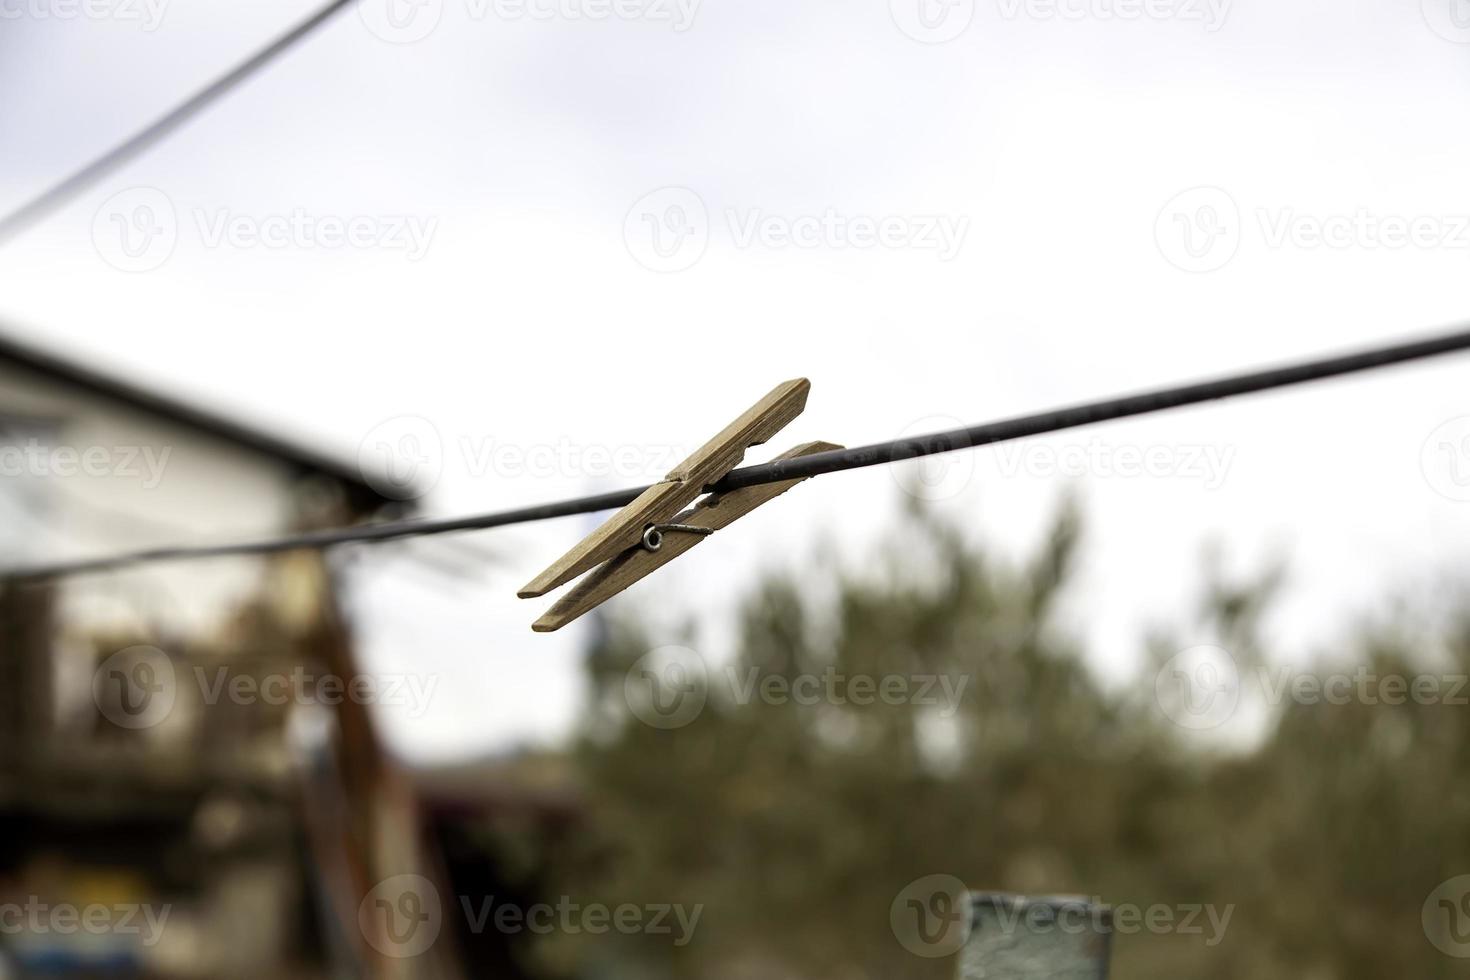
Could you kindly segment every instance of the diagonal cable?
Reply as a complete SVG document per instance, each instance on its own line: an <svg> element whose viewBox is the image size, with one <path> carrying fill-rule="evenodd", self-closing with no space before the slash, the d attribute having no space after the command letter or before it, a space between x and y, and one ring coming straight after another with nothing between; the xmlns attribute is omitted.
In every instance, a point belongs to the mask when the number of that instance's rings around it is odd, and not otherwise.
<svg viewBox="0 0 1470 980"><path fill-rule="evenodd" d="M1434 337L1200 382L1072 406L959 429L734 469L709 490L719 492L907 460L1034 436L1081 426L1308 383L1470 350L1470 328ZM609 510L627 505L648 487L637 488L455 519L390 522L311 532L261 540L213 545L169 547L83 560L17 568L0 572L0 580L46 579L149 562L274 553L486 529Z"/></svg>
<svg viewBox="0 0 1470 980"><path fill-rule="evenodd" d="M300 22L134 135L12 212L0 219L0 246L44 219L71 199L85 191L111 172L152 147L304 38L342 9L353 0L331 0L312 15Z"/></svg>

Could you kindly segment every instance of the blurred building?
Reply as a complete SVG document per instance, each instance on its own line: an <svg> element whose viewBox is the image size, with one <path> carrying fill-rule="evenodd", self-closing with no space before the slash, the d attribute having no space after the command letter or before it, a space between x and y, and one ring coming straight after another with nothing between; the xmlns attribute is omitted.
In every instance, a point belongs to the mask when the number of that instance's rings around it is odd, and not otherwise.
<svg viewBox="0 0 1470 980"><path fill-rule="evenodd" d="M341 616L331 568L318 552L172 563L0 586L0 975L192 977L455 976L448 943L412 960L397 955L393 936L377 935L369 895L380 882L404 874L436 880L436 861L424 844L413 791L382 753L368 706L333 687L361 675ZM397 507L371 476L275 437L0 335L0 564L9 567L186 542L252 537L367 520Z"/></svg>

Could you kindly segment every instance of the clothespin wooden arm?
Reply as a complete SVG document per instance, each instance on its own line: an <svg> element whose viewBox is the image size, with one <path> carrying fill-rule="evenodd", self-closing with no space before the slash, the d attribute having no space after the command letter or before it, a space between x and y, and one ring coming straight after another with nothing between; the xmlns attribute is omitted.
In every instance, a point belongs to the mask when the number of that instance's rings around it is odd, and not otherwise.
<svg viewBox="0 0 1470 980"><path fill-rule="evenodd" d="M587 576L532 625L536 632L552 632L573 621L698 545L710 533L722 529L803 481L798 479L746 488L711 496L693 508L676 516L670 523L680 527L664 532L656 550L649 550L640 544L627 549ZM843 448L827 442L811 442L795 448L777 458L786 459Z"/></svg>
<svg viewBox="0 0 1470 980"><path fill-rule="evenodd" d="M666 523L705 492L705 487L714 483L739 464L748 448L765 443L804 410L811 383L806 379L794 379L778 386L669 473L666 480L649 488L519 591L520 598L539 597L618 555L639 542L649 524Z"/></svg>

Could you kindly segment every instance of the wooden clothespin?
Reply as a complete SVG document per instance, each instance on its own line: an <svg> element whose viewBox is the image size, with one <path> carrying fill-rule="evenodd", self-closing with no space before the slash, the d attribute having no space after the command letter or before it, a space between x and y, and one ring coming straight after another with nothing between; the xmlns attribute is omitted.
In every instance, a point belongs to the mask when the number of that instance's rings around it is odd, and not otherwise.
<svg viewBox="0 0 1470 980"><path fill-rule="evenodd" d="M741 463L748 448L764 444L804 410L811 382L798 378L778 386L668 474L664 481L652 486L519 591L520 598L540 597L592 569L578 585L532 625L536 632L556 631L686 552L708 536L803 481L797 479L710 495L690 507L708 488ZM796 447L779 458L792 458L843 447L823 442L812 442Z"/></svg>

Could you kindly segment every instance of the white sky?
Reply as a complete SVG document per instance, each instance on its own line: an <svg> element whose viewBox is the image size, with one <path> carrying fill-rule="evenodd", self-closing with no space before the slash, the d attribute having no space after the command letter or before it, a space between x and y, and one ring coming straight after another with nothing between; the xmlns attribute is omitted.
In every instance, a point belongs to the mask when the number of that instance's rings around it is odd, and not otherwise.
<svg viewBox="0 0 1470 980"><path fill-rule="evenodd" d="M1470 128L1470 10L1456 1L1240 0L1223 8L1198 0L1065 0L962 0L924 8L950 42L919 43L916 0L704 0L683 32L664 21L570 16L515 17L473 0L424 0L438 26L414 44L383 41L379 7L349 12L185 129L0 253L0 317L43 341L349 457L419 416L444 450L430 511L464 514L651 480L781 379L805 374L815 383L808 411L770 449L819 438L853 445L1420 333L1464 318L1470 207L1464 176ZM1421 452L1442 424L1470 413L1465 360L1453 361L1066 434L1038 446L1166 449L1179 468L1205 449L1230 463L1211 487L1202 475L1054 477L991 448L953 461L942 506L1013 555L1026 553L1066 484L1080 488L1091 520L1087 566L1071 612L1112 677L1126 676L1147 623L1185 621L1203 541L1221 539L1242 569L1284 552L1296 574L1272 630L1292 657L1328 649L1387 593L1421 590L1463 563L1470 513L1447 450L1470 426L1440 431L1426 477ZM11 208L114 143L302 15L301 3L171 0L150 32L132 0L103 17L61 18L68 0L0 0L0 208ZM359 625L374 667L441 678L427 717L386 712L395 744L419 758L469 752L563 731L576 709L578 627L547 638L528 631L545 602L518 602L513 591L588 528L565 521L476 536L506 561L458 590L399 573L401 561L367 558ZM698 613L717 630L757 565L802 564L828 538L854 563L890 524L901 490L890 471L827 477L764 509L635 593L640 604ZM966 230L952 259L930 248L783 247L741 239L752 214L787 225L829 213L921 232L935 216ZM406 217L430 235L421 257L393 247L266 246L211 237L222 220L246 231L292 213L309 222L367 216L384 230ZM664 204L694 201L685 213L708 248L688 269L657 273L642 212L677 222ZM622 449L641 464L616 476L565 463L518 475L494 446ZM161 196L174 248L130 272L113 220ZM1364 212L1376 220L1424 218L1421 243L1384 248L1381 233L1332 222ZM1195 260L1184 251L1184 220L1202 243L1213 216L1226 233ZM1348 237L1331 248L1305 238L1322 221Z"/></svg>

